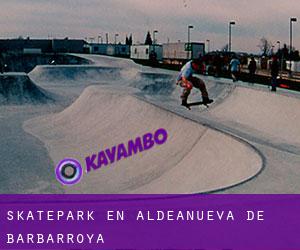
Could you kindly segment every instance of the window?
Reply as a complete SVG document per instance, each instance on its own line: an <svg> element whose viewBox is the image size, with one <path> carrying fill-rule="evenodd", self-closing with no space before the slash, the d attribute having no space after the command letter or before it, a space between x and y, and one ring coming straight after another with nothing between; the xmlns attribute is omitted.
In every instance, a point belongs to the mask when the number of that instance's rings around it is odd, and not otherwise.
<svg viewBox="0 0 300 250"><path fill-rule="evenodd" d="M126 51L125 47L122 47L122 52L125 52Z"/></svg>
<svg viewBox="0 0 300 250"><path fill-rule="evenodd" d="M146 53L148 56L149 52L149 49L146 49Z"/></svg>
<svg viewBox="0 0 300 250"><path fill-rule="evenodd" d="M99 48L98 47L94 47L94 52L98 52L99 50Z"/></svg>
<svg viewBox="0 0 300 250"><path fill-rule="evenodd" d="M135 54L137 54L137 48L135 48L134 53Z"/></svg>

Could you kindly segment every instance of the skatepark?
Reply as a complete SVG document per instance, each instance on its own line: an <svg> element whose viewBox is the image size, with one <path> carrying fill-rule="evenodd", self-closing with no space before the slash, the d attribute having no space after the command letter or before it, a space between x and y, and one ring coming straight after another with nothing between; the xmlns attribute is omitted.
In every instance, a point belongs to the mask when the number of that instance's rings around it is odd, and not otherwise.
<svg viewBox="0 0 300 250"><path fill-rule="evenodd" d="M298 125L300 118L300 93L280 89L275 93L271 93L266 86L238 82L234 83L227 79L200 76L206 82L209 94L215 101L210 107L196 106L190 111L180 106L180 87L175 85L177 72L137 65L132 60L92 55L77 55L90 61L90 65L54 65L36 66L29 74L9 73L1 75L0 96L0 127L2 134L0 141L1 193L133 193L137 194L152 193L241 193L299 193L300 161L300 129ZM167 130L169 137L166 144L128 159L122 160L83 177L80 183L73 186L63 186L55 179L54 168L64 158L75 158L83 164L86 156L96 153L100 150L158 129L163 128ZM193 90L189 101L201 101L201 96L197 90Z"/></svg>

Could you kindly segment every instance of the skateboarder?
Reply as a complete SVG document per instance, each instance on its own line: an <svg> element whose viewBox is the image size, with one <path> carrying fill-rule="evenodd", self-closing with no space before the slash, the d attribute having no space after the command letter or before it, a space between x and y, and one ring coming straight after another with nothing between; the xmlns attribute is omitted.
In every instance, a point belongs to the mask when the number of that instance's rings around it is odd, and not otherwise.
<svg viewBox="0 0 300 250"><path fill-rule="evenodd" d="M209 99L207 90L204 81L198 78L193 76L200 68L202 63L200 59L195 59L186 63L182 68L177 78L177 82L176 84L182 86L183 90L181 97L182 101L182 105L186 107L189 107L187 101L188 97L190 94L193 87L194 87L200 90L202 95L203 105L207 104L212 103L212 99Z"/></svg>

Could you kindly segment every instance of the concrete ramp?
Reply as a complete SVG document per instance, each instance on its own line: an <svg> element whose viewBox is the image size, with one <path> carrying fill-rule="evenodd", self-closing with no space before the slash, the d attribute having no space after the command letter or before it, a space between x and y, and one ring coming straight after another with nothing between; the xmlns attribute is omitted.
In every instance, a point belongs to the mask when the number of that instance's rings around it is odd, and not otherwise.
<svg viewBox="0 0 300 250"><path fill-rule="evenodd" d="M157 73L143 72L138 72L135 77L131 80L130 86L131 86L138 89L142 92L148 95L169 95L175 90L176 86L174 83L175 81L174 76L170 74Z"/></svg>
<svg viewBox="0 0 300 250"><path fill-rule="evenodd" d="M108 166L84 175L80 183L71 187L64 187L66 193L192 193L205 192L227 187L241 183L253 177L261 170L262 160L255 150L246 144L226 135L210 129L149 104L123 92L105 89L100 86L89 86L72 105L60 113L37 118L27 121L24 125L24 129L37 137L45 143L54 164L67 157L77 158L85 167L85 157L97 153L102 150L123 143L149 132L154 132L160 128L167 129L169 137L167 143L159 146Z"/></svg>
<svg viewBox="0 0 300 250"><path fill-rule="evenodd" d="M97 85L117 85L121 87L126 87L135 88L144 94L153 96L156 95L168 95L172 94L176 87L174 74L168 73L146 71L142 71L132 65L131 61L127 60L120 64L121 67L112 64L111 66L105 65L79 65L81 66L73 65L70 66L66 65L54 65L38 66L30 73L30 77L36 82L43 86L54 86L61 85L65 86L70 85L78 86Z"/></svg>
<svg viewBox="0 0 300 250"><path fill-rule="evenodd" d="M26 73L6 73L4 74L0 74L0 104L14 104L18 105L23 104L36 104L45 103L51 101L51 99L48 95L46 91L37 86L29 77Z"/></svg>
<svg viewBox="0 0 300 250"><path fill-rule="evenodd" d="M126 58L122 58L110 56L103 55L89 54L70 54L74 56L83 58L91 62L95 65L100 66L110 67L127 68L132 68L143 69L143 66L137 64L133 61L130 59Z"/></svg>
<svg viewBox="0 0 300 250"><path fill-rule="evenodd" d="M236 128L241 128L251 134L260 135L271 139L280 143L292 144L296 144L300 145L300 128L299 124L300 116L300 99L292 96L288 96L281 94L273 93L266 91L258 90L247 88L237 87L229 97L220 105L213 109L211 114L219 119L226 124L235 125Z"/></svg>
<svg viewBox="0 0 300 250"><path fill-rule="evenodd" d="M37 66L31 73L30 71L30 76L34 81L45 84L59 83L61 84L68 83L66 84L72 83L74 84L87 83L99 81L115 81L116 79L120 79L121 75L121 68L106 66L80 65L48 65L44 66Z"/></svg>

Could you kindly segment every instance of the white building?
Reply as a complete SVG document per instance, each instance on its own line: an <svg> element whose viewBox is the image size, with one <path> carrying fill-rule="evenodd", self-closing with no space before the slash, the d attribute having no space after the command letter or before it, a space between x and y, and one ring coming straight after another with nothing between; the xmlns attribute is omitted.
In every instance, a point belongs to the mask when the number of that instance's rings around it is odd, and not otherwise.
<svg viewBox="0 0 300 250"><path fill-rule="evenodd" d="M300 71L300 62L298 61L288 61L287 60L286 65L287 70L291 70L293 72L299 73Z"/></svg>
<svg viewBox="0 0 300 250"><path fill-rule="evenodd" d="M205 44L203 43L193 43L195 42L190 43L190 45L187 43L180 42L178 43L169 43L163 44L163 59L168 63L170 63L174 61L181 61L185 60L196 59L204 55L205 53Z"/></svg>
<svg viewBox="0 0 300 250"><path fill-rule="evenodd" d="M130 58L137 60L151 60L152 57L155 57L157 61L161 61L162 59L163 52L162 47L161 45L132 45L130 51Z"/></svg>
<svg viewBox="0 0 300 250"><path fill-rule="evenodd" d="M89 53L94 54L99 54L103 55L114 56L129 57L130 55L130 47L129 45L121 44L103 44L105 43L99 44L95 43L91 43L87 45L89 50Z"/></svg>

